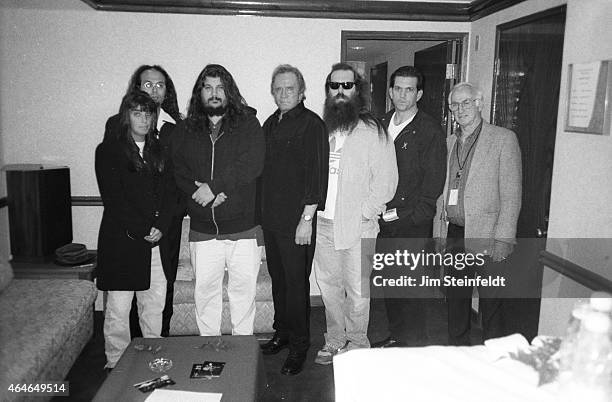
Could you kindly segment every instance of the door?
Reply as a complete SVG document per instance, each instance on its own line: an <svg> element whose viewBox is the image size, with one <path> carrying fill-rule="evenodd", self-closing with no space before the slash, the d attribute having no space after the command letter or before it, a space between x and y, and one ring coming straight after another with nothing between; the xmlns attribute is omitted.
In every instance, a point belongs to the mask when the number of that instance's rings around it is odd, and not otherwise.
<svg viewBox="0 0 612 402"><path fill-rule="evenodd" d="M565 19L565 6L527 17L498 27L492 113L492 122L496 125L508 128L516 133L522 153L523 181L522 206L517 227L517 236L520 240L515 252L529 257L528 261L536 261L540 251L544 249L550 203L551 185L561 74ZM536 335L539 316L539 299L523 315L529 331ZM534 272L541 272L539 265L532 268ZM540 276L538 287L542 288Z"/></svg>
<svg viewBox="0 0 612 402"><path fill-rule="evenodd" d="M461 41L457 40L450 40L445 42L414 53L414 65L423 75L423 95L418 103L419 109L424 111L437 121L444 129L447 135L451 134L453 129L449 121L449 113L446 103L446 99L453 85L458 81L460 68L461 52Z"/></svg>
<svg viewBox="0 0 612 402"><path fill-rule="evenodd" d="M376 117L381 118L385 115L386 111L387 89L387 61L382 63L378 64L370 69L371 97L371 111Z"/></svg>

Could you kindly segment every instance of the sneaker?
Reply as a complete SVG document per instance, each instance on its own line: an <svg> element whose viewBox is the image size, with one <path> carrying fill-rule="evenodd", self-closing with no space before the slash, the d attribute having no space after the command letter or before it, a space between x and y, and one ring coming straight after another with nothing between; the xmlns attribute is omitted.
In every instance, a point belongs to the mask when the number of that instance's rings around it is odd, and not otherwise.
<svg viewBox="0 0 612 402"><path fill-rule="evenodd" d="M332 363L334 355L340 354L346 351L347 342L345 345L339 348L336 348L326 343L323 348L318 352L314 362L318 364L324 365L328 365Z"/></svg>

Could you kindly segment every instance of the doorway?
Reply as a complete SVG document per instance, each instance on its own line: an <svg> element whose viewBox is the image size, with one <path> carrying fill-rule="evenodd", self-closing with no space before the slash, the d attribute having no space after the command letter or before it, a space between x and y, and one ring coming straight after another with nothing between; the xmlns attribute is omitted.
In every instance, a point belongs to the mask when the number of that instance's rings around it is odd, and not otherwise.
<svg viewBox="0 0 612 402"><path fill-rule="evenodd" d="M517 237L519 241L515 251L528 261L534 261L531 272L538 273L531 280L536 281L537 289L541 289L541 267L537 262L540 252L545 249L551 188L561 74L566 10L565 5L497 26L497 33L491 116L491 123L510 129L516 133L522 155L523 181L522 206L517 225ZM521 319L528 334L536 336L538 327L540 300L525 300L525 309L521 313Z"/></svg>
<svg viewBox="0 0 612 402"><path fill-rule="evenodd" d="M369 84L370 111L378 117L382 116L393 108L387 94L389 76L399 67L405 65L414 65L424 74L423 88L424 94L418 104L418 108L429 114L440 123L447 135L453 132L446 103L447 94L451 87L465 76L463 66L467 57L464 51L468 33L403 32L342 31L341 46L341 61L346 62L355 62L364 65L364 77ZM381 72L386 62L386 73Z"/></svg>

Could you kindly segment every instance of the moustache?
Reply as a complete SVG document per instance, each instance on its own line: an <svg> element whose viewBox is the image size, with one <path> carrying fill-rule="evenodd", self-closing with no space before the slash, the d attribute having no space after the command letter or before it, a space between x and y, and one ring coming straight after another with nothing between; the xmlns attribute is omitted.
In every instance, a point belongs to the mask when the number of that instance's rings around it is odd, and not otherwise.
<svg viewBox="0 0 612 402"><path fill-rule="evenodd" d="M218 97L214 97L214 96L209 98L208 97L207 102L210 102L215 101L222 102L222 99Z"/></svg>
<svg viewBox="0 0 612 402"><path fill-rule="evenodd" d="M341 99L348 100L349 99L348 96L347 96L343 94L339 93L333 97L335 98L333 99L339 100L337 99Z"/></svg>

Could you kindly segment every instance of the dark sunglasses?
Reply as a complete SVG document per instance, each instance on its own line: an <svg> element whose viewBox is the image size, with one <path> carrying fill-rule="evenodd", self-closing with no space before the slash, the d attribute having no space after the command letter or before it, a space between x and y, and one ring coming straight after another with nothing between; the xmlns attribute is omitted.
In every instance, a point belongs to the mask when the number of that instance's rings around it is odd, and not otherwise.
<svg viewBox="0 0 612 402"><path fill-rule="evenodd" d="M328 87L334 90L340 89L339 88L341 85L344 90L349 90L353 88L355 84L355 82L329 82L328 85Z"/></svg>

